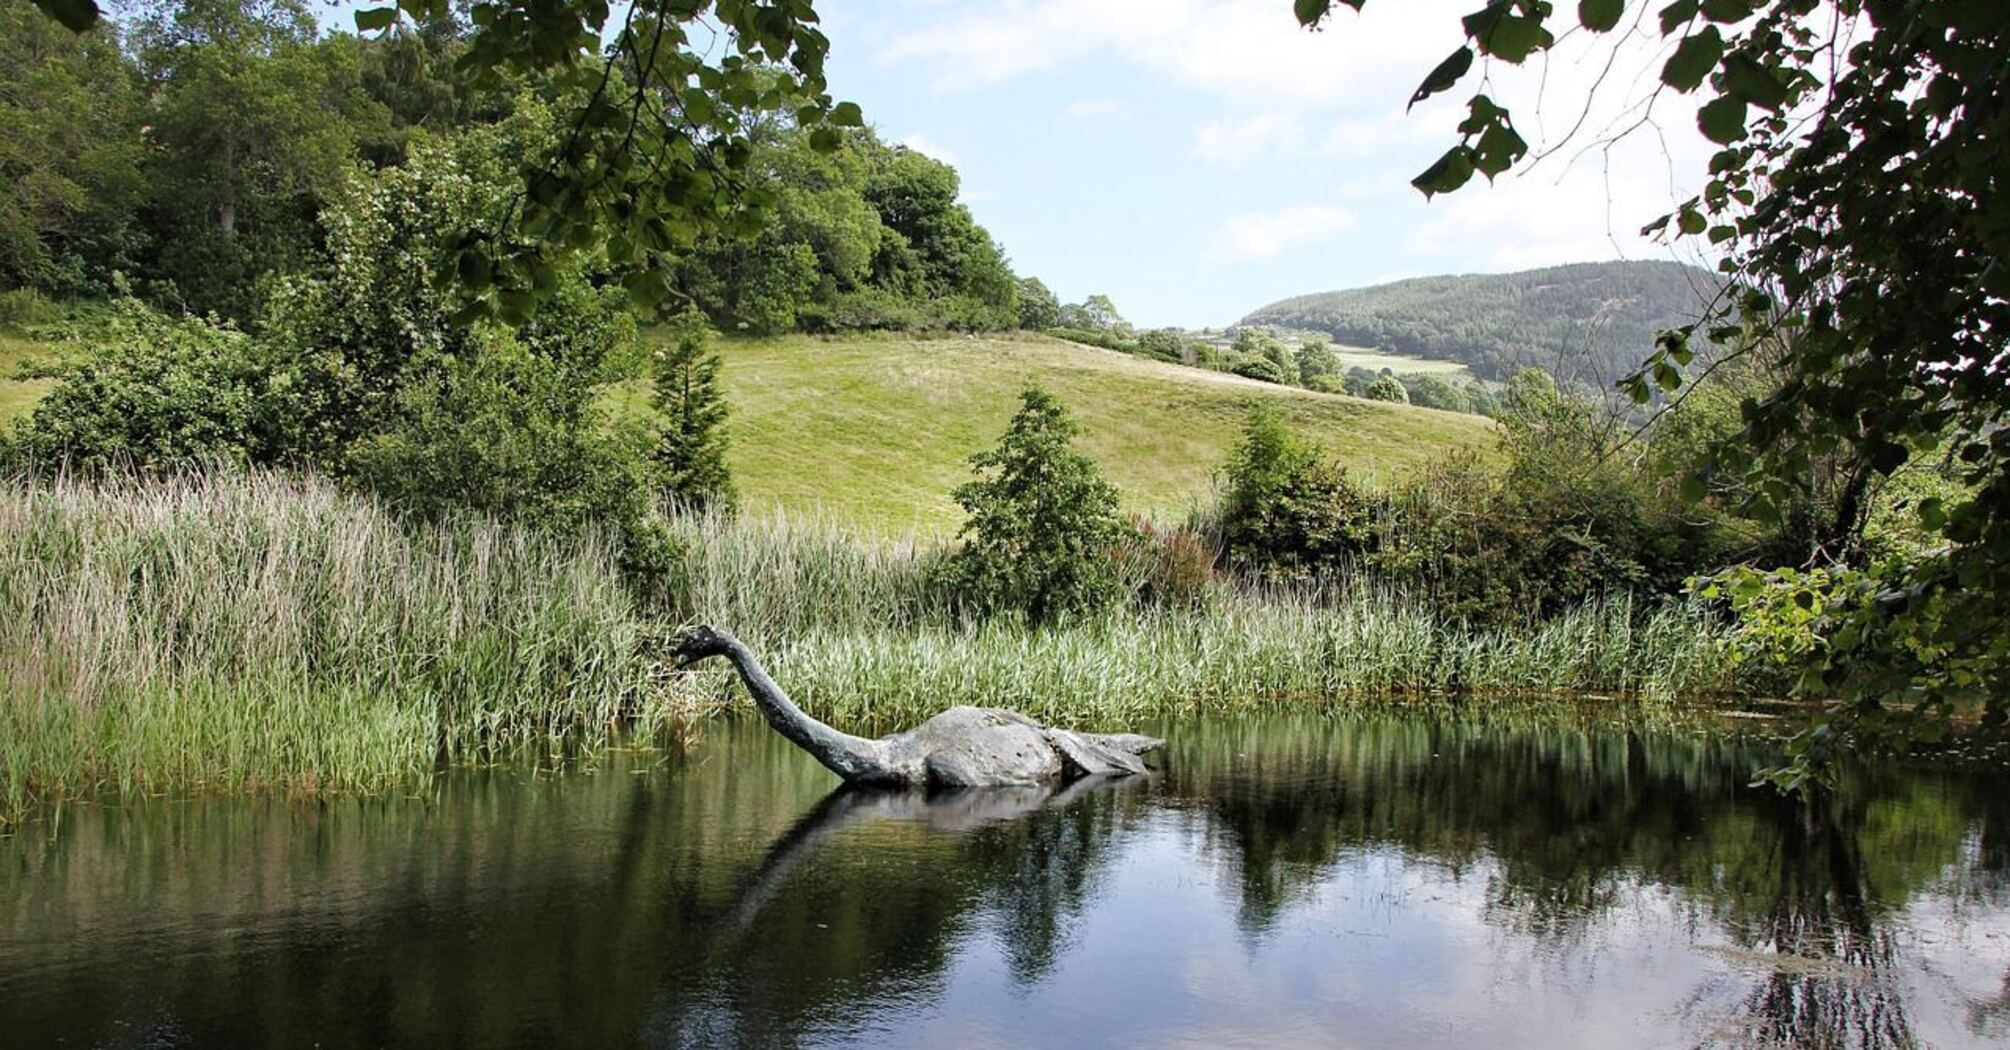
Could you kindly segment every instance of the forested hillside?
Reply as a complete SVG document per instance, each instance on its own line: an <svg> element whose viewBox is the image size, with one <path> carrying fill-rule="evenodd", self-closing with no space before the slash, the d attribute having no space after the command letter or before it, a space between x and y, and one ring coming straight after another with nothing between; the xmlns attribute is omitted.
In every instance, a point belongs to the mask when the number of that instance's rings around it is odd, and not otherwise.
<svg viewBox="0 0 2010 1050"><path fill-rule="evenodd" d="M1605 385L1635 369L1652 352L1654 331L1695 321L1717 285L1709 272L1674 262L1612 262L1567 265L1508 274L1439 276L1411 279L1365 288L1298 296L1262 306L1242 319L1242 325L1266 325L1326 332L1342 344L1462 363L1484 379L1503 379L1521 367L1537 366L1563 378Z"/></svg>
<svg viewBox="0 0 2010 1050"><path fill-rule="evenodd" d="M456 67L469 53L472 25L453 13L365 36L323 30L301 0L216 0L138 8L85 34L72 33L21 0L0 0L0 290L56 299L133 294L167 310L225 317L246 330L263 327L278 279L322 267L340 205L360 184L411 164L414 153L508 121L557 124L583 100L580 88L553 77L491 82ZM753 110L735 138L705 147L747 156L739 170L716 178L736 220L753 215L742 206L765 205L758 230L680 224L609 239L590 276L595 285L617 284L646 256L664 283L638 287L647 306L695 306L724 328L754 331L937 327L992 329L1019 326L1015 281L1000 248L958 200L958 175L947 164L877 138L871 130L802 127L792 112ZM506 188L525 177L515 167L556 147L538 142L493 175ZM25 309L17 294L0 308L0 324ZM818 131L835 138L816 149Z"/></svg>

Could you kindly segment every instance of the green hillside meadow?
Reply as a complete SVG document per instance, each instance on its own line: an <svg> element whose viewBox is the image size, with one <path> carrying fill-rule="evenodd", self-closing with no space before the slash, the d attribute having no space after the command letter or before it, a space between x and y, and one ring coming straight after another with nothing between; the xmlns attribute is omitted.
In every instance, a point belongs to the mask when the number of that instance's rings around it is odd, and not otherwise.
<svg viewBox="0 0 2010 1050"><path fill-rule="evenodd" d="M1454 447L1487 445L1493 425L1484 418L1288 388L1032 335L985 336L734 339L715 343L725 362L724 377L734 408L732 470L751 511L774 505L826 511L843 519L887 530L953 529L961 515L948 493L971 476L967 457L998 439L1024 385L1037 382L1067 404L1083 427L1082 447L1102 465L1132 510L1178 516L1206 492L1252 406L1269 402L1353 469L1381 476L1407 470ZM643 402L639 384L627 393L631 405Z"/></svg>

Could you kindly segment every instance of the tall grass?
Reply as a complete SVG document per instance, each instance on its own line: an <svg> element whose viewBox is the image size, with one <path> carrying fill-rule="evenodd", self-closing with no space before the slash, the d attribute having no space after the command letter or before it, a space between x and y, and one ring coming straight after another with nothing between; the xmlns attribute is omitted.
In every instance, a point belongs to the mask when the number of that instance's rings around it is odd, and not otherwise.
<svg viewBox="0 0 2010 1050"><path fill-rule="evenodd" d="M1593 603L1523 629L1474 631L1442 621L1404 598L1364 591L1336 596L1236 595L1206 606L1110 615L1068 630L1038 632L999 627L823 631L794 640L775 654L771 670L805 708L842 722L885 728L960 703L1015 707L1039 719L1091 728L1112 728L1148 716L1278 703L1359 703L1426 694L1455 694L1476 703L1535 694L1604 694L1657 700L1727 689L1730 675L1711 629L1677 607L1640 611L1626 598Z"/></svg>
<svg viewBox="0 0 2010 1050"><path fill-rule="evenodd" d="M636 643L640 627L615 573L611 549L595 537L557 541L475 518L426 526L404 526L369 499L343 494L327 483L254 473L195 477L167 483L17 481L0 488L0 798L0 810L102 788L147 791L176 787L370 788L585 728L612 726L635 708L648 670Z"/></svg>
<svg viewBox="0 0 2010 1050"><path fill-rule="evenodd" d="M1045 720L1086 726L1119 724L1149 715L1277 702L1358 703L1390 695L1448 692L1483 703L1502 694L1581 692L1651 697L1713 692L1731 684L1714 626L1677 606L1642 606L1622 597L1591 603L1540 623L1477 631L1435 616L1427 600L1363 582L1319 593L1253 590L1217 578L1173 604L1139 600L1092 620L1051 630L963 622L929 580L937 546L866 538L830 522L769 515L680 517L670 524L681 552L664 623L637 614L603 538L541 536L477 517L415 526L325 482L252 472L157 482L12 481L0 490L0 821L30 802L106 790L378 789L424 777L446 764L595 744L641 717L658 724L697 697L730 702L743 694L722 665L668 689L648 641L681 619L728 627L766 654L774 675L810 711L854 729L888 729L959 703L1014 706Z"/></svg>

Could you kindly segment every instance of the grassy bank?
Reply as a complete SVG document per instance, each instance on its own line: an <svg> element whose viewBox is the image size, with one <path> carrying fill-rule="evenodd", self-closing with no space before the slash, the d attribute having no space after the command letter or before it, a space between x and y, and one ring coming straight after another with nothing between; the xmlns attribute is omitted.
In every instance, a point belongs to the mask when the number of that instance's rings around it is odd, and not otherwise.
<svg viewBox="0 0 2010 1050"><path fill-rule="evenodd" d="M1127 510L1175 518L1204 498L1253 407L1272 405L1295 427L1354 470L1389 478L1462 449L1491 449L1497 437L1493 423L1480 417L1278 386L1223 373L1164 363L1035 335L1010 333L927 338L868 334L829 338L724 339L717 341L732 409L730 462L749 506L828 514L887 535L952 531L961 518L948 493L969 477L968 456L996 441L1023 385L1037 382L1061 399L1086 429L1081 444L1125 494ZM52 328L0 327L0 428L29 414L55 381L14 378L20 364L80 351L80 345L51 340ZM631 411L646 411L647 385L638 379L611 389L608 395Z"/></svg>
<svg viewBox="0 0 2010 1050"><path fill-rule="evenodd" d="M477 518L415 527L325 483L253 473L153 484L7 483L0 493L0 809L103 791L368 790L413 782L453 763L595 745L610 731L743 695L722 666L667 683L647 640L668 625L639 617L620 582L611 550L596 537L543 538ZM1731 684L1711 628L1678 608L1648 610L1614 599L1520 628L1474 632L1434 616L1425 602L1365 585L1321 596L1254 592L1218 581L1187 606L1139 606L1050 632L961 623L928 585L929 545L864 537L831 524L755 514L678 520L673 620L700 619L735 630L768 655L774 675L813 713L860 731L911 722L959 702L1016 706L1050 721L1098 727L1163 713L1284 702L1361 703L1392 694L1454 692L1480 704L1508 694L1578 692L1644 697L1715 692Z"/></svg>

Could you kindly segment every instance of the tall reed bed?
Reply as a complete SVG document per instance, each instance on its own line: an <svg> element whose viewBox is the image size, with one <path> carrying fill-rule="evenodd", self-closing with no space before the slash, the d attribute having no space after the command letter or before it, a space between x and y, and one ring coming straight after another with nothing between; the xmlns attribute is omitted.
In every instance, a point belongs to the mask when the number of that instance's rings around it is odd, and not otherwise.
<svg viewBox="0 0 2010 1050"><path fill-rule="evenodd" d="M0 490L0 810L107 787L139 791L194 787L372 788L430 772L438 764L498 753L580 729L613 726L635 706L648 671L636 641L640 628L615 572L613 552L597 537L558 540L475 518L414 527L325 482L254 473L200 476L169 482L12 481Z"/></svg>
<svg viewBox="0 0 2010 1050"><path fill-rule="evenodd" d="M1204 606L1110 615L1064 630L1035 632L1009 627L819 630L776 650L770 668L806 709L844 723L879 727L912 720L957 703L1012 706L1042 720L1106 729L1146 716L1277 703L1359 703L1420 694L1456 694L1480 703L1535 694L1594 693L1643 698L1665 698L1728 689L1731 675L1711 629L1677 607L1644 612L1625 599L1589 604L1541 623L1514 630L1472 631L1439 619L1414 602L1366 591L1325 597L1234 595Z"/></svg>
<svg viewBox="0 0 2010 1050"><path fill-rule="evenodd" d="M651 641L684 620L730 628L765 654L777 678L812 712L855 729L911 722L958 703L1012 706L1057 723L1109 726L1156 714L1281 702L1363 703L1385 696L1445 692L1489 702L1495 695L1566 692L1657 696L1714 692L1732 684L1715 626L1679 606L1644 606L1622 597L1590 603L1542 622L1480 631L1436 615L1427 599L1361 581L1319 592L1251 589L1220 578L1171 589L1138 575L1134 600L1103 616L1051 630L964 622L930 580L938 545L868 539L830 522L772 515L684 516L670 522L679 553L668 588L673 611L656 620L637 613L603 537L537 535L479 517L412 525L323 481L252 472L155 482L11 481L0 490L0 822L29 802L95 792L218 789L373 790L425 777L444 764L599 744L613 731L743 695L720 666L690 679L656 665Z"/></svg>
<svg viewBox="0 0 2010 1050"><path fill-rule="evenodd" d="M741 520L713 516L680 519L675 530L686 550L683 617L729 628L765 654L774 674L803 706L821 716L860 727L912 721L958 703L1012 706L1049 721L1109 725L1144 715L1282 701L1345 702L1403 694L1448 693L1480 695L1590 693L1656 698L1729 691L1735 684L1718 623L1679 604L1637 602L1625 594L1592 601L1540 622L1479 630L1437 615L1428 599L1363 580L1318 590L1249 588L1220 578L1186 603L1136 602L1086 622L1036 632L1013 624L965 624L927 583L929 550L907 541L870 542L828 523L773 516ZM706 681L715 696L737 695L731 676L716 668Z"/></svg>

